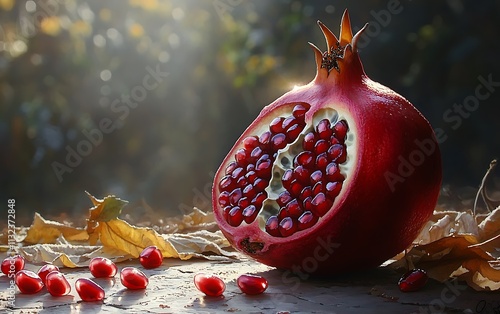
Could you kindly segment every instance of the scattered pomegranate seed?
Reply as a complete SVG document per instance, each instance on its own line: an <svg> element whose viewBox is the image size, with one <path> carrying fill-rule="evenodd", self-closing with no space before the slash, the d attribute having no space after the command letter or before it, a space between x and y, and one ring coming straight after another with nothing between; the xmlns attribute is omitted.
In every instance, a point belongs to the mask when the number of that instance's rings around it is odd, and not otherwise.
<svg viewBox="0 0 500 314"><path fill-rule="evenodd" d="M96 278L100 278L113 277L115 276L117 272L117 268L116 264L109 259L104 257L95 257L90 261L89 265L89 269L92 275Z"/></svg>
<svg viewBox="0 0 500 314"><path fill-rule="evenodd" d="M157 246L147 246L141 253L139 257L140 262L143 267L147 269L151 269L156 268L162 265L163 260L163 256L161 252L158 248Z"/></svg>
<svg viewBox="0 0 500 314"><path fill-rule="evenodd" d="M6 275L8 275L13 272L16 273L23 269L24 269L25 264L25 260L22 256L18 255L13 255L15 256L10 256L5 258L2 262L1 265L1 271Z"/></svg>
<svg viewBox="0 0 500 314"><path fill-rule="evenodd" d="M105 296L105 292L103 288L92 280L87 278L78 278L75 283L75 288L78 294L83 301L87 302L102 301Z"/></svg>
<svg viewBox="0 0 500 314"><path fill-rule="evenodd" d="M237 279L237 284L241 291L246 294L251 295L255 295L263 293L267 289L268 285L267 281L264 277L250 274L242 274Z"/></svg>
<svg viewBox="0 0 500 314"><path fill-rule="evenodd" d="M68 295L71 291L71 287L69 283L64 275L58 271L51 271L51 272L47 274L46 279L46 285L45 283L47 289L51 295L56 297Z"/></svg>
<svg viewBox="0 0 500 314"><path fill-rule="evenodd" d="M44 285L41 278L35 273L31 271L23 269L17 272L15 278L16 285L23 294L34 294L38 292L42 289Z"/></svg>
<svg viewBox="0 0 500 314"><path fill-rule="evenodd" d="M202 292L208 296L216 297L221 295L224 293L226 286L223 280L217 276L213 275L208 275L203 273L199 273L194 276L194 283L197 289Z"/></svg>
<svg viewBox="0 0 500 314"><path fill-rule="evenodd" d="M37 273L40 278L41 278L44 285L46 284L46 277L50 272L55 271L59 271L59 267L56 266L52 264L45 264L39 269Z"/></svg>
<svg viewBox="0 0 500 314"><path fill-rule="evenodd" d="M137 290L144 289L148 286L149 281L147 277L143 272L138 269L134 267L126 267L121 270L120 275L121 283L127 288L131 290Z"/></svg>
<svg viewBox="0 0 500 314"><path fill-rule="evenodd" d="M400 279L398 283L399 289L403 292L411 292L419 290L427 283L428 276L425 270L419 269L412 269L404 274Z"/></svg>

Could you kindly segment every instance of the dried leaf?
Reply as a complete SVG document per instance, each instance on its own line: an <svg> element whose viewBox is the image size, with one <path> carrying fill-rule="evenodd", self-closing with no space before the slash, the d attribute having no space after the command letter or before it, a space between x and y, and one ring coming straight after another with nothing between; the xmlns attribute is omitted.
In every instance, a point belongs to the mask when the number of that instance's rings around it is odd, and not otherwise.
<svg viewBox="0 0 500 314"><path fill-rule="evenodd" d="M62 235L69 241L84 241L88 240L88 236L87 232L83 229L69 226L57 222L44 219L39 213L35 213L34 218L32 225L28 229L26 237L24 239L25 242L30 243L54 243L57 238Z"/></svg>
<svg viewBox="0 0 500 314"><path fill-rule="evenodd" d="M500 207L497 207L494 211L489 214L488 217L479 224L479 233L480 237L482 240L486 240L494 237L500 234Z"/></svg>

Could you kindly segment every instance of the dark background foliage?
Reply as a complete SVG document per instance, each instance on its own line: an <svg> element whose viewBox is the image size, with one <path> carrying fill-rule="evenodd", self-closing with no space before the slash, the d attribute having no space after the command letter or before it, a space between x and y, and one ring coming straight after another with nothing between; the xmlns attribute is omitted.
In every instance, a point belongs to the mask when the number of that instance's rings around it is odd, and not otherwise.
<svg viewBox="0 0 500 314"><path fill-rule="evenodd" d="M264 106L297 84L305 84L313 78L315 71L313 55L306 42L313 42L323 49L324 41L315 21L322 19L336 34L344 7L349 9L354 30L369 22L371 26L360 51L367 75L407 97L429 120L434 127L442 129L447 138L441 144L444 169L444 183L457 187L477 187L490 160L498 155L500 86L494 86L489 96L473 109L459 115L456 108L475 93L481 77L499 82L500 30L500 1L417 1L375 0L359 2L345 1L189 0L69 1L55 0L26 1L0 0L0 181L0 199L16 198L18 216L30 219L34 210L50 215L81 212L90 205L84 190L101 197L111 193L129 200L138 214L145 205L170 215L184 212L194 205L209 211L211 179L222 159L239 135ZM146 89L143 79L153 71L161 74L146 83L155 88ZM104 122L111 122L111 132L97 136ZM94 134L94 144L84 146L86 134ZM81 160L69 153L81 149Z"/></svg>

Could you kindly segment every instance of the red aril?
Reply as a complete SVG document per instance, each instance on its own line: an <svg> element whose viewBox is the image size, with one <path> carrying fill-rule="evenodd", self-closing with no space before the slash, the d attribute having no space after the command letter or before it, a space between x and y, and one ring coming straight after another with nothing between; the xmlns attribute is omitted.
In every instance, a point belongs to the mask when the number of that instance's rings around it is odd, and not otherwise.
<svg viewBox="0 0 500 314"><path fill-rule="evenodd" d="M90 261L89 265L89 269L92 275L96 278L114 277L115 276L117 272L117 268L116 264L109 259L108 258L100 257L95 257Z"/></svg>
<svg viewBox="0 0 500 314"><path fill-rule="evenodd" d="M194 283L197 289L202 292L208 296L218 297L224 293L226 286L222 279L215 275L206 274L202 273L199 273L194 276Z"/></svg>
<svg viewBox="0 0 500 314"><path fill-rule="evenodd" d="M410 292L420 290L427 283L428 277L427 273L421 269L412 269L405 273L400 279L398 283L399 289L403 292Z"/></svg>
<svg viewBox="0 0 500 314"><path fill-rule="evenodd" d="M9 273L16 273L23 269L25 264L25 260L22 256L18 255L14 255L16 256L11 256L7 257L2 261L1 266L1 270L4 274L9 275Z"/></svg>
<svg viewBox="0 0 500 314"><path fill-rule="evenodd" d="M16 273L15 280L16 284L20 291L24 294L34 294L38 292L42 289L44 285L40 277L35 273L31 271L27 270L21 270Z"/></svg>
<svg viewBox="0 0 500 314"><path fill-rule="evenodd" d="M265 107L239 138L223 161L215 176L212 198L215 217L221 230L234 247L263 263L280 268L295 269L303 272L329 274L374 267L407 248L415 238L432 213L439 193L442 173L440 152L432 127L419 111L407 100L387 87L373 81L365 74L357 49L358 44L365 27L353 36L347 12L344 12L339 39L323 24L318 22L327 42L327 50L323 52L313 45L316 61L316 76L309 84L296 87Z"/></svg>
<svg viewBox="0 0 500 314"><path fill-rule="evenodd" d="M148 286L149 281L147 277L143 272L138 269L134 267L126 267L121 270L120 274L120 278L123 285L127 288L133 290L144 289Z"/></svg>
<svg viewBox="0 0 500 314"><path fill-rule="evenodd" d="M47 289L51 295L56 297L68 295L71 291L71 287L65 276L61 272L57 271L52 271L46 275L46 282L45 284Z"/></svg>
<svg viewBox="0 0 500 314"><path fill-rule="evenodd" d="M87 278L78 278L75 283L75 288L78 294L82 300L87 302L102 301L105 296L105 292L103 288L92 280Z"/></svg>
<svg viewBox="0 0 500 314"><path fill-rule="evenodd" d="M264 277L255 275L248 274L244 274L237 278L237 284L241 291L245 293L245 294L254 295L263 293L267 288L268 284L267 280Z"/></svg>
<svg viewBox="0 0 500 314"><path fill-rule="evenodd" d="M45 264L39 269L37 273L40 278L41 278L43 283L46 284L46 277L50 272L55 271L59 271L59 268L56 266L52 264Z"/></svg>
<svg viewBox="0 0 500 314"><path fill-rule="evenodd" d="M147 247L141 252L140 257L140 262L143 267L147 269L158 268L156 267L162 266L161 265L163 261L163 257L161 251L155 246L150 246L148 247Z"/></svg>

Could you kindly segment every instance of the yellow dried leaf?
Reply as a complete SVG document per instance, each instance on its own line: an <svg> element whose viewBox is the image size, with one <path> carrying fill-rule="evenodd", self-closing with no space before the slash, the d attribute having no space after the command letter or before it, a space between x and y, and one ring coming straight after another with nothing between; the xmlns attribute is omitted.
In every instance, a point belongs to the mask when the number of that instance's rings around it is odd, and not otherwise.
<svg viewBox="0 0 500 314"><path fill-rule="evenodd" d="M67 240L72 241L84 241L88 240L88 236L87 232L83 229L69 226L57 222L44 219L39 213L35 213L34 218L32 225L28 228L27 234L24 241L28 243L54 243L59 236L64 236Z"/></svg>
<svg viewBox="0 0 500 314"><path fill-rule="evenodd" d="M102 244L106 247L117 249L127 253L134 257L138 257L144 248L148 246L154 245L158 247L162 253L164 257L178 257L177 253L170 243L169 243L153 229L149 228L142 228L133 226L120 219L114 219L107 222L101 222L98 227L99 233L99 238Z"/></svg>
<svg viewBox="0 0 500 314"><path fill-rule="evenodd" d="M494 237L500 234L500 207L498 207L490 213L485 220L482 221L479 225L479 233L480 237L482 240L486 240Z"/></svg>

